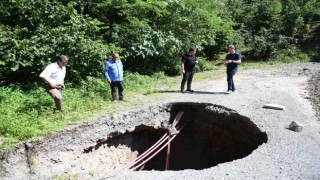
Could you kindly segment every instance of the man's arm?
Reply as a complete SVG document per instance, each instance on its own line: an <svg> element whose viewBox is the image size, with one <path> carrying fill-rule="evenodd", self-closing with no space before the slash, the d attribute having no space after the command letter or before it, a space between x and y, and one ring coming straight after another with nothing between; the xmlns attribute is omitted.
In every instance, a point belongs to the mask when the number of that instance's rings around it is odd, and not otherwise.
<svg viewBox="0 0 320 180"><path fill-rule="evenodd" d="M40 78L44 80L46 84L47 82L48 86L49 84L51 88L56 88L60 87L56 84L50 81L50 79L46 77L41 77L40 75ZM64 87L64 85L61 86Z"/></svg>
<svg viewBox="0 0 320 180"><path fill-rule="evenodd" d="M241 56L242 55L238 54L237 60L228 60L226 56L226 63L224 64L226 64L230 63L241 64Z"/></svg>
<svg viewBox="0 0 320 180"><path fill-rule="evenodd" d="M183 61L181 64L182 73L185 74L184 63Z"/></svg>
<svg viewBox="0 0 320 180"><path fill-rule="evenodd" d="M184 66L185 60L185 55L183 55L181 61L181 70L183 74L185 74L185 70Z"/></svg>
<svg viewBox="0 0 320 180"><path fill-rule="evenodd" d="M105 77L108 83L110 84L111 82L111 80L108 74L109 68L109 63L107 62L105 66L105 70L104 71Z"/></svg>
<svg viewBox="0 0 320 180"><path fill-rule="evenodd" d="M56 83L51 81L49 77L50 75L50 69L48 65L42 72L39 76L40 78L52 88L56 88L59 87Z"/></svg>
<svg viewBox="0 0 320 180"><path fill-rule="evenodd" d="M226 64L231 63L231 60L228 60L228 56L227 54L225 61L225 65L228 65Z"/></svg>
<svg viewBox="0 0 320 180"><path fill-rule="evenodd" d="M237 64L241 64L241 56L239 52L237 60L232 60L232 62Z"/></svg>

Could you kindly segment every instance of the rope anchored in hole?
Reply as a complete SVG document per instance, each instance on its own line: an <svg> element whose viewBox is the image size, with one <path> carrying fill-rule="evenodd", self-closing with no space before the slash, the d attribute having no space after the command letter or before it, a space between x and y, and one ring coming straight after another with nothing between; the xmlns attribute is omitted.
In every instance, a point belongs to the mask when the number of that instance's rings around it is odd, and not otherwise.
<svg viewBox="0 0 320 180"><path fill-rule="evenodd" d="M166 170L170 169L169 168L170 152L170 143L177 135L183 128L186 125L178 125L179 122L184 112L183 111L179 111L175 119L171 125L169 125L168 132L163 135L158 141L147 150L136 158L130 162L126 165L115 170L115 174L108 177L112 177L118 174L121 170L130 169L135 170L140 167L144 165L146 163L156 155L167 146L168 146L167 157L166 166ZM168 141L165 143L166 139ZM104 179L106 178L101 178Z"/></svg>

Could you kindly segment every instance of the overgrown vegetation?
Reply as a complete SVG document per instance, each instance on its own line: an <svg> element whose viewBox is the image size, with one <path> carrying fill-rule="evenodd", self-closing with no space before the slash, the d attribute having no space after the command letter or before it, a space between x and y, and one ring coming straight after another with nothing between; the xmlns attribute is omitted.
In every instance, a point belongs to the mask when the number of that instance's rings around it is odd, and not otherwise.
<svg viewBox="0 0 320 180"><path fill-rule="evenodd" d="M268 0L262 1L240 0L178 0L77 0L73 1L61 0L2 0L0 4L0 107L0 141L8 144L52 132L85 117L89 116L101 110L113 112L117 106L127 106L127 102L122 102L116 105L109 103L109 89L102 77L104 64L112 52L119 51L124 64L126 75L126 90L128 99L141 98L134 95L141 91L145 94L150 94L157 85L166 83L166 75L175 76L180 74L180 65L181 55L186 52L188 48L192 46L197 48L197 55L200 62L196 69L198 72L216 69L221 66L213 66L209 60L222 59L220 55L226 53L226 46L232 42L245 57L244 61L273 62L320 61L320 0L305 0L301 1L287 0ZM56 60L57 55L66 54L70 59L67 70L67 86L64 93L66 111L57 115L52 112L52 100L42 87L38 76L47 64Z"/></svg>
<svg viewBox="0 0 320 180"><path fill-rule="evenodd" d="M178 75L178 69L181 56L191 46L198 47L198 55L207 60L211 60L221 52L226 52L226 46L230 43L234 43L247 59L260 60L274 59L290 61L283 56L296 59L318 60L319 52L320 2L316 0L295 1L291 0L269 0L261 1L239 0L214 0L210 1L198 0L93 0L86 1L82 0L71 1L60 0L2 0L0 4L0 83L4 85L14 82L38 81L37 77L46 64L55 60L58 55L63 54L68 55L70 60L67 77L69 81L80 81L88 76L101 77L103 66L112 51L120 51L127 71L147 75L159 72L163 72L168 75Z"/></svg>
<svg viewBox="0 0 320 180"><path fill-rule="evenodd" d="M13 85L5 87L0 87L0 111L1 115L0 124L0 133L4 144L11 144L14 142L21 141L41 135L45 135L82 119L82 120L102 110L108 114L116 113L119 107L129 106L136 100L138 94L142 95L147 92L153 91L153 88L160 87L166 83L167 79L163 73L158 73L152 76L149 76L127 73L125 79L126 94L124 102L111 103L111 98L110 87L106 81L98 78L90 77L76 84L70 83L66 85L66 89L63 91L65 111L60 113L55 113L53 109L54 106L52 98L46 93L45 89L37 84L17 85Z"/></svg>

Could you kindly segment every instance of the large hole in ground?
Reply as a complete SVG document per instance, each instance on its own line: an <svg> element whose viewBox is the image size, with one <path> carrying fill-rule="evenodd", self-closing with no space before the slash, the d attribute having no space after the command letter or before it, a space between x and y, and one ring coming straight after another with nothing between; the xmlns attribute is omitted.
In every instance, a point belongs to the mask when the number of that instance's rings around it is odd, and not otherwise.
<svg viewBox="0 0 320 180"><path fill-rule="evenodd" d="M260 131L250 119L237 113L230 109L215 105L210 104L192 103L175 103L171 105L170 114L170 118L169 123L171 124L180 110L184 112L179 123L186 125L170 144L170 159L169 170L175 170L194 169L198 170L211 167L221 163L227 162L246 157L260 145L268 141L266 133ZM129 147L130 151L140 154L144 152L160 139L168 130L164 128L157 129L143 125L136 127L133 132L124 134L119 136L115 136L96 146L95 149L98 149L101 145L111 147ZM141 170L166 170L167 148L165 148L141 167L137 168ZM129 161L123 163L129 163Z"/></svg>

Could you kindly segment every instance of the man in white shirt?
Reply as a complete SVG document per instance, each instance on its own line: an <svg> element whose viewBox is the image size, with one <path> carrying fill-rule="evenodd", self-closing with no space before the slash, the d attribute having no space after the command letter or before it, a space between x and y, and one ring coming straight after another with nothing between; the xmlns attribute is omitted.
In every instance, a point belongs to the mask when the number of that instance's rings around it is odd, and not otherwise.
<svg viewBox="0 0 320 180"><path fill-rule="evenodd" d="M65 87L64 83L64 79L66 74L66 66L68 62L68 57L64 55L61 55L58 60L57 62L48 65L42 72L39 77L43 79L45 81L46 85L46 89L50 95L51 95L55 102L56 108L61 111L62 111L63 107L62 100L62 93L61 89Z"/></svg>

